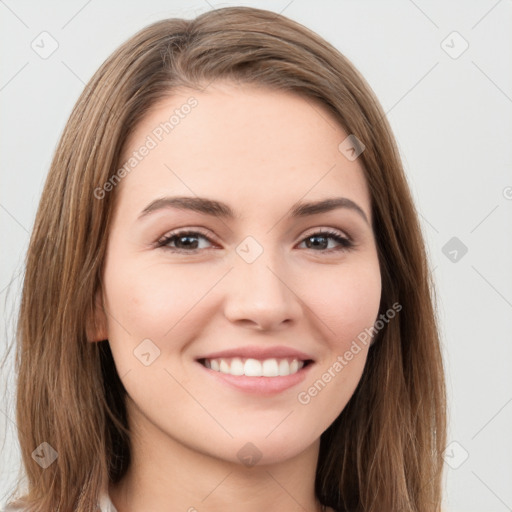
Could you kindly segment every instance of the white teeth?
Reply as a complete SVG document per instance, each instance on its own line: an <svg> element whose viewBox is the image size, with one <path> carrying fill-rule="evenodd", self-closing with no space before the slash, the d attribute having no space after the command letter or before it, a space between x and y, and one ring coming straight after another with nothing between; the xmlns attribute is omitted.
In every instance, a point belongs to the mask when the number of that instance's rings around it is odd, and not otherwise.
<svg viewBox="0 0 512 512"><path fill-rule="evenodd" d="M228 362L225 361L227 360L221 359L220 362L220 372L223 373L228 374L230 371L230 366Z"/></svg>
<svg viewBox="0 0 512 512"><path fill-rule="evenodd" d="M204 359L204 366L214 371L237 376L243 375L253 377L268 377L287 376L298 372L304 366L304 362L296 359L291 360L285 359L278 359L272 358L261 361L256 359L250 358L244 360L238 357L230 359Z"/></svg>
<svg viewBox="0 0 512 512"><path fill-rule="evenodd" d="M254 377L258 377L262 376L262 365L260 361L253 359L247 359L244 365L244 375Z"/></svg>
<svg viewBox="0 0 512 512"><path fill-rule="evenodd" d="M277 359L270 359L263 361L262 368L262 372L263 376L270 377L274 377L279 375L278 370L278 364L276 360Z"/></svg>
<svg viewBox="0 0 512 512"><path fill-rule="evenodd" d="M290 374L290 369L289 364L287 360L281 360L279 363L279 367L278 371L280 376L285 376Z"/></svg>
<svg viewBox="0 0 512 512"><path fill-rule="evenodd" d="M244 364L240 358L234 358L231 360L230 373L232 375L234 375L239 376L244 375Z"/></svg>

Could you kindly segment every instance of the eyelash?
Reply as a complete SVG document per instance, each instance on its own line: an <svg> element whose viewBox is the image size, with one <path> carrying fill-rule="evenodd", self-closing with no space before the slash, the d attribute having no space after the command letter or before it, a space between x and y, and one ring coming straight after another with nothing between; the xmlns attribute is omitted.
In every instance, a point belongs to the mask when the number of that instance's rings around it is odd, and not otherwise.
<svg viewBox="0 0 512 512"><path fill-rule="evenodd" d="M212 243L213 242L207 234L197 229L195 230L180 230L170 233L157 241L157 247L176 253L187 254L195 254L203 249L197 249L188 250L173 248L168 245L171 241L187 235L199 235ZM330 254L334 252L347 251L354 247L355 244L348 238L341 236L339 232L327 229L310 234L301 241L301 243L310 238L321 236L327 238L333 239L342 246L334 249L318 250L310 249L310 251Z"/></svg>

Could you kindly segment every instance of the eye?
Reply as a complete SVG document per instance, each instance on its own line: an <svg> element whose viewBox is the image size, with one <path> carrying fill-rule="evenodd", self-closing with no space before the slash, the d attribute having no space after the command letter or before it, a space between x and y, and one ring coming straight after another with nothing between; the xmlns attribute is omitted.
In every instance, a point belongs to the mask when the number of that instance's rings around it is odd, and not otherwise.
<svg viewBox="0 0 512 512"><path fill-rule="evenodd" d="M199 239L207 240L208 244L212 242L211 238L201 231L183 230L172 232L166 235L157 242L156 246L178 253L195 253L202 249L208 248L200 245ZM325 230L309 234L301 243L305 243L307 248L317 252L324 252L328 253L336 251L341 251L350 249L355 244L348 238L341 235L339 231ZM329 240L333 240L338 247L329 247Z"/></svg>
<svg viewBox="0 0 512 512"><path fill-rule="evenodd" d="M204 247L199 247L198 239L202 239L211 242L210 238L200 231L181 230L183 231L173 232L165 236L157 242L157 246L165 248L175 252L182 252L193 253L200 249L204 249ZM172 244L175 244L173 248Z"/></svg>
<svg viewBox="0 0 512 512"><path fill-rule="evenodd" d="M326 230L321 230L323 231L313 233L305 238L302 243L306 243L307 248L311 248L316 252L325 252L329 253L333 251L341 251L350 249L355 244L348 238L341 235L338 231ZM340 246L328 248L329 240L333 240ZM320 250L322 249L328 249L326 250Z"/></svg>

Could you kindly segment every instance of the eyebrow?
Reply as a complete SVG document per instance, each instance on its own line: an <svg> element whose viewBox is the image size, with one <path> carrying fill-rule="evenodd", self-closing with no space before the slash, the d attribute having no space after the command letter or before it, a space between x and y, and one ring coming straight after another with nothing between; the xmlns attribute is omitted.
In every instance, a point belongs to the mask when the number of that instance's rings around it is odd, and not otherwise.
<svg viewBox="0 0 512 512"><path fill-rule="evenodd" d="M154 212L164 209L173 208L184 210L188 210L224 219L231 219L240 218L241 215L224 202L201 197L176 196L159 198L151 202L144 208L139 216L139 219L143 218ZM335 197L322 200L310 202L296 202L289 210L288 215L293 218L303 217L328 212L336 209L343 208L349 209L358 213L369 225L369 221L365 212L356 202L344 197Z"/></svg>

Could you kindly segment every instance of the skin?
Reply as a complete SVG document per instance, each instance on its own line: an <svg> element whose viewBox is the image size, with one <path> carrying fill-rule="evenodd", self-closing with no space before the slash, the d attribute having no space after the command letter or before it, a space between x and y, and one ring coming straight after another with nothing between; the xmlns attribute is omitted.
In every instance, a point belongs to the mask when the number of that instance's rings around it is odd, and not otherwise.
<svg viewBox="0 0 512 512"><path fill-rule="evenodd" d="M360 159L349 161L337 147L348 135L323 106L290 93L218 81L203 92L181 90L155 106L138 125L124 148L123 162L145 142L147 136L193 95L199 103L116 187L117 204L109 235L98 318L100 327L91 342L108 338L118 372L128 393L127 408L132 437L132 463L121 483L108 487L111 498L119 512L184 510L217 512L243 507L244 512L321 510L313 489L320 436L343 410L361 378L369 347L363 348L308 404L299 403L297 393L306 390L346 352L359 333L372 326L377 317L381 292L381 278L371 220L371 202ZM195 361L198 356L245 345L292 347L312 355L314 362L302 383L272 396L240 391L214 379ZM239 219L220 219L196 212L167 208L137 219L142 210L154 199L169 195L199 196L224 201L242 215ZM286 213L297 201L311 201L342 196L358 204L368 219L346 207L293 220ZM198 237L199 253L174 253L168 248L154 246L159 239L178 228L204 228L210 240ZM350 250L328 237L318 249L305 242L322 228L330 228L355 242ZM237 246L250 234L264 251L250 264L236 253ZM143 339L151 339L161 354L147 367L133 353ZM249 441L262 455L256 465L246 466L236 454Z"/></svg>

